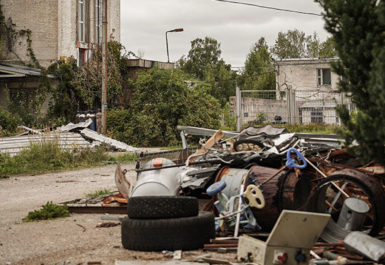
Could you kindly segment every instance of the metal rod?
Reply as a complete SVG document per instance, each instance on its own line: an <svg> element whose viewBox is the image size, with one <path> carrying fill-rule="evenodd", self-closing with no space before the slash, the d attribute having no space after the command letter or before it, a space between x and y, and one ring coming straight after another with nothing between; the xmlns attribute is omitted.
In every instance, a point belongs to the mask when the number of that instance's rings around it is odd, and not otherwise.
<svg viewBox="0 0 385 265"><path fill-rule="evenodd" d="M341 196L341 192L339 191L333 200L328 211L330 213L331 213L334 207L334 206L340 197ZM344 183L341 188L343 190L344 190L348 183Z"/></svg>
<svg viewBox="0 0 385 265"><path fill-rule="evenodd" d="M236 220L234 233L234 237L238 237L239 232L240 218L242 206L242 195L244 191L244 184L243 182L240 188L240 195L238 199L238 212L236 216Z"/></svg>
<svg viewBox="0 0 385 265"><path fill-rule="evenodd" d="M256 186L259 188L263 185L270 181L271 180L281 173L286 167L287 166L282 166L276 173L261 183Z"/></svg>
<svg viewBox="0 0 385 265"><path fill-rule="evenodd" d="M312 163L305 157L304 157L307 163L313 167L319 174L325 178L328 178L328 176L320 170ZM340 187L334 182L331 182L333 186L337 188L345 197L349 198L350 196Z"/></svg>

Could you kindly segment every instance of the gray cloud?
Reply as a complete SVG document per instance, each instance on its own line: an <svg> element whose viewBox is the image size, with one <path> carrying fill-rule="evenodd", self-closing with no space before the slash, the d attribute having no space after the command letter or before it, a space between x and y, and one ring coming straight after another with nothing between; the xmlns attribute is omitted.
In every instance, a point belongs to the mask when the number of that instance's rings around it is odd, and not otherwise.
<svg viewBox="0 0 385 265"><path fill-rule="evenodd" d="M190 42L196 38L208 36L215 38L221 43L222 56L226 62L236 66L242 66L251 47L260 37L265 37L269 45L273 45L278 32L293 29L298 29L309 34L317 32L322 41L328 36L323 27L324 23L321 17L312 16L289 13L231 4L210 0L121 0L121 41L126 48L134 52L140 50L144 51L144 58L162 61L167 61L165 38L165 31L182 26L185 32L168 34L169 42L170 60L174 61L187 54L190 48ZM322 13L319 5L310 0L240 0L242 1L257 4L317 13Z"/></svg>

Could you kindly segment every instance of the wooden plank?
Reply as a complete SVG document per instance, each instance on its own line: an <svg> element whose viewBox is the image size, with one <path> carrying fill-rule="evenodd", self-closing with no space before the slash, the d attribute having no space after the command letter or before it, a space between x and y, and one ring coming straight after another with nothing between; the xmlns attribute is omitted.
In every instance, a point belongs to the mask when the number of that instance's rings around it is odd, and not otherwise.
<svg viewBox="0 0 385 265"><path fill-rule="evenodd" d="M217 132L210 137L202 147L202 148L198 150L195 154L195 155L198 155L206 153L209 149L210 148L222 138L223 138L224 134L222 130L218 130ZM194 162L192 161L196 160L197 156L196 157L192 157L189 162Z"/></svg>

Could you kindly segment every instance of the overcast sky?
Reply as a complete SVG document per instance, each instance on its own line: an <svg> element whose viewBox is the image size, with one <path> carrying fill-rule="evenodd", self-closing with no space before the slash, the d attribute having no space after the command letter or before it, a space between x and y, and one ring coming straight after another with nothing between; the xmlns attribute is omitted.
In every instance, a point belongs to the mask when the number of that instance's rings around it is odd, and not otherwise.
<svg viewBox="0 0 385 265"><path fill-rule="evenodd" d="M269 46L274 45L278 32L296 29L303 31L307 34L317 33L322 41L326 39L327 35L322 17L305 15L276 11L209 0L121 0L121 41L127 50L142 54L145 59L161 61L167 61L167 57L165 37L165 32L172 29L182 27L185 32L168 33L170 61L177 61L182 55L186 55L190 49L192 40L209 36L221 42L222 57L225 61L235 67L243 65L252 45L261 37L265 37ZM316 13L321 13L321 7L312 0L238 0L244 2Z"/></svg>

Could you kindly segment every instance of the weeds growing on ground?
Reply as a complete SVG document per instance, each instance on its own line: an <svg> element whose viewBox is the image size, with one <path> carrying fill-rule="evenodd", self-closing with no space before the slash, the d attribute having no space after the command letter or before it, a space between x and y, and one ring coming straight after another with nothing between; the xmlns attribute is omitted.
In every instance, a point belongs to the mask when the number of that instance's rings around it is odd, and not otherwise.
<svg viewBox="0 0 385 265"><path fill-rule="evenodd" d="M102 165L108 158L103 147L69 150L61 149L58 143L53 141L54 142L33 143L29 149L25 149L18 155L12 157L6 154L0 154L0 177L3 177L14 174L32 174L56 170L73 169L75 168Z"/></svg>
<svg viewBox="0 0 385 265"><path fill-rule="evenodd" d="M98 190L92 193L90 193L86 194L86 197L89 198L94 198L104 195L110 194L111 192L110 190L106 189L101 189L103 190Z"/></svg>
<svg viewBox="0 0 385 265"><path fill-rule="evenodd" d="M26 216L23 220L24 222L28 222L44 220L53 219L63 217L68 217L70 214L66 206L62 206L55 204L52 203L52 202L48 202L44 205L43 205L41 209L32 211L28 213L27 218Z"/></svg>
<svg viewBox="0 0 385 265"><path fill-rule="evenodd" d="M139 159L139 155L136 153L126 153L121 155L112 157L111 155L108 159L108 161L114 162L127 163L129 163L134 162Z"/></svg>

